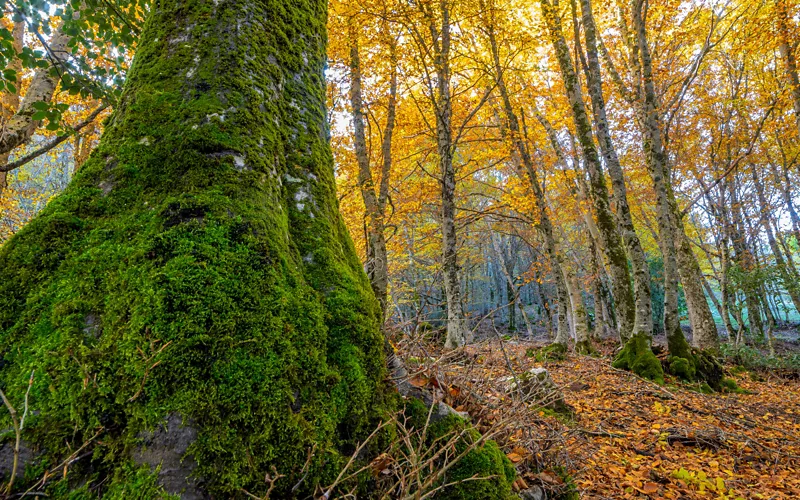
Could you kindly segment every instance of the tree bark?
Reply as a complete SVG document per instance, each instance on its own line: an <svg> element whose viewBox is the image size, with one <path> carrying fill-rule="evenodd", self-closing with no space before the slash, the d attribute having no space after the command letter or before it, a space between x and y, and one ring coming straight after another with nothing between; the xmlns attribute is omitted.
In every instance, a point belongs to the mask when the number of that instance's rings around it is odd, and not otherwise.
<svg viewBox="0 0 800 500"><path fill-rule="evenodd" d="M438 27L432 16L428 19L430 33L433 41L434 61L436 76L436 95L435 99L437 148L439 163L442 208L441 215L443 266L447 307L447 331L445 347L451 349L464 345L471 340L463 308L457 251L458 247L458 237L456 229L456 205L455 201L456 179L453 162L454 148L452 132L452 103L450 91L450 57L451 27L447 0L439 0L439 9L442 21Z"/></svg>
<svg viewBox="0 0 800 500"><path fill-rule="evenodd" d="M513 108L505 82L499 56L499 52L493 28L490 21L488 28L493 61L495 81L503 103L507 127L516 159L525 168L522 177L527 176L536 204L538 221L537 228L543 236L545 243L545 248L554 271L558 301L558 320L556 336L554 343L566 346L568 342L567 304L569 300L567 285L561 270L563 258L558 249L544 193L538 179L538 175L534 166L532 158L522 137L518 118Z"/></svg>
<svg viewBox="0 0 800 500"><path fill-rule="evenodd" d="M48 66L36 70L16 113L7 121L5 127L0 135L0 154L7 154L17 147L27 143L41 124L41 120L33 120L32 116L36 111L32 104L39 102L50 102L60 80L59 74L65 70L64 62L70 51L68 44L72 37L63 30L63 24L53 32L48 42L50 62Z"/></svg>
<svg viewBox="0 0 800 500"><path fill-rule="evenodd" d="M609 207L608 192L599 157L593 140L591 127L570 53L562 32L561 23L558 13L558 1L540 0L551 43L555 50L573 117L584 161L590 178L591 198L611 276L613 296L622 339L626 340L632 338L635 321L635 308L633 291L626 256L614 216Z"/></svg>

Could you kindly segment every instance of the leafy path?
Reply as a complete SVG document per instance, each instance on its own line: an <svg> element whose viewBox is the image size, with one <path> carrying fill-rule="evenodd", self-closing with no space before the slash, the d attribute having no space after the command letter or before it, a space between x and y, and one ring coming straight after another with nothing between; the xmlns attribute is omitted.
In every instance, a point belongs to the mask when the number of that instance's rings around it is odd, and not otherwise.
<svg viewBox="0 0 800 500"><path fill-rule="evenodd" d="M542 345L537 343L495 341L469 347L467 359L439 365L444 370L450 403L466 410L481 422L480 426L501 425L507 429L500 441L521 473L517 488L538 485L555 488L564 481L558 477L559 464L567 470L582 498L729 498L800 499L800 382L744 372L731 376L748 393L704 395L668 377L668 385L663 387L610 367L611 345L605 347L606 356L599 358L569 355L565 361L537 363L525 352ZM566 402L575 408L575 416L570 420L512 400L503 389L509 377L537 366L545 366L556 383L563 388Z"/></svg>

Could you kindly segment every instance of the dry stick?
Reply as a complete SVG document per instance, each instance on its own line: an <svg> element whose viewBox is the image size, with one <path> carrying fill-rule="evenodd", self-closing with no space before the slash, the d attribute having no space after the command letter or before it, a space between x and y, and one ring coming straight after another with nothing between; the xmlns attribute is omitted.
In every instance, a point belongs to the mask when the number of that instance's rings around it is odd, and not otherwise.
<svg viewBox="0 0 800 500"><path fill-rule="evenodd" d="M58 465L46 471L41 479L20 496L23 497L29 495L34 489L42 487L46 484L49 478L57 471L63 469L64 471L64 476L66 476L67 468L78 459L82 457L80 453L99 436L106 429L101 426L93 436L86 441L74 452Z"/></svg>
<svg viewBox="0 0 800 500"><path fill-rule="evenodd" d="M269 486L267 491L263 497L256 496L243 488L241 490L250 498L258 500L268 500L275 486L275 483L280 479L287 476L278 473L276 467L272 466L274 476L269 475L271 474L266 474L265 481Z"/></svg>
<svg viewBox="0 0 800 500"><path fill-rule="evenodd" d="M133 396L126 401L131 402L138 398L141 394L143 390L150 371L160 364L161 360L157 361L151 365L150 362L157 356L167 347L173 342L171 340L163 345L154 353L149 357L145 359L145 370L143 378L139 388ZM138 349L143 358L145 353L140 349Z"/></svg>
<svg viewBox="0 0 800 500"><path fill-rule="evenodd" d="M28 400L30 391L32 387L34 375L35 371L32 370L24 400L24 411L21 419L18 419L18 415L16 410L7 398L4 392L0 389L0 395L11 416L13 425L15 432L15 441L13 462L11 474L9 482L6 486L5 493L10 495L16 475L18 467L20 446L21 444L21 434L24 427L25 419L28 413Z"/></svg>
<svg viewBox="0 0 800 500"><path fill-rule="evenodd" d="M389 420L381 423L358 447L350 458L348 462L340 472L336 479L326 490L323 494L322 498L326 500L329 499L333 490L339 483L341 481L344 474L364 447L380 430L392 422Z"/></svg>
<svg viewBox="0 0 800 500"><path fill-rule="evenodd" d="M518 397L522 398L521 390L521 386L519 380L515 371L512 366L511 362L505 348L502 337L496 327L493 318L491 324L496 336L498 340L506 362L507 367L512 374L515 383L516 393Z"/></svg>

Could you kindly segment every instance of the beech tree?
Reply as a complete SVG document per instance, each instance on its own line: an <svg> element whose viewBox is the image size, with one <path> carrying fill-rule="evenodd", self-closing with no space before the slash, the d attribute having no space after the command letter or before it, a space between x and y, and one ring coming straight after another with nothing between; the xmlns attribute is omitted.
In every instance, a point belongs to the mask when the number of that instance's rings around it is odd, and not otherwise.
<svg viewBox="0 0 800 500"><path fill-rule="evenodd" d="M159 2L152 7L125 90L98 147L63 194L0 249L0 338L5 359L1 374L5 393L23 393L33 373L29 399L38 411L25 425L25 442L55 465L77 450L93 450L58 481L61 489L80 488L82 475L119 494L141 479L142 468L166 460L159 482L187 499L209 494L226 497L265 490L264 476L275 468L288 477L275 486L283 496L306 474L297 491L313 492L316 485L333 479L343 452L368 435L388 408L382 383L385 371L379 308L338 211L326 123L324 86L326 2L315 0L288 3L271 1ZM156 496L139 484L136 495Z"/></svg>

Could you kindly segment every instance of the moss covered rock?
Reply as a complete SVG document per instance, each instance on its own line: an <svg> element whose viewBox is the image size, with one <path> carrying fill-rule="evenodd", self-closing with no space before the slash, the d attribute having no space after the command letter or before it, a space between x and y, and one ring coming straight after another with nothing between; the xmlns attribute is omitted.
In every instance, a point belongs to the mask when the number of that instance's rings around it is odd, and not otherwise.
<svg viewBox="0 0 800 500"><path fill-rule="evenodd" d="M454 456L459 457L435 486L448 485L436 493L434 497L438 500L509 500L514 498L511 487L517 475L513 465L496 443L488 440L474 446L481 438L480 433L470 426L468 422L455 413L434 411L440 417L431 419L427 426L426 437L428 446L443 445L456 435L463 435L455 444ZM410 426L418 430L425 429L429 409L418 399L410 399L406 405L404 413ZM476 480L469 478L486 478Z"/></svg>
<svg viewBox="0 0 800 500"><path fill-rule="evenodd" d="M317 450L298 496L333 477L342 460L386 412L382 383L385 371L379 309L338 211L326 126L324 82L326 2L319 0L164 1L153 5L122 98L96 151L64 192L0 250L0 384L15 404L20 404L33 370L34 377L24 438L41 454L41 464L56 465L85 443L91 452L70 466L70 488L89 484L96 495L113 486L121 491L140 474L127 474L134 451L171 415L181 415L197 433L185 452L197 465L193 472L206 491L221 498L266 491L264 476L274 468L284 476L273 494L283 498L299 479L310 448Z"/></svg>

